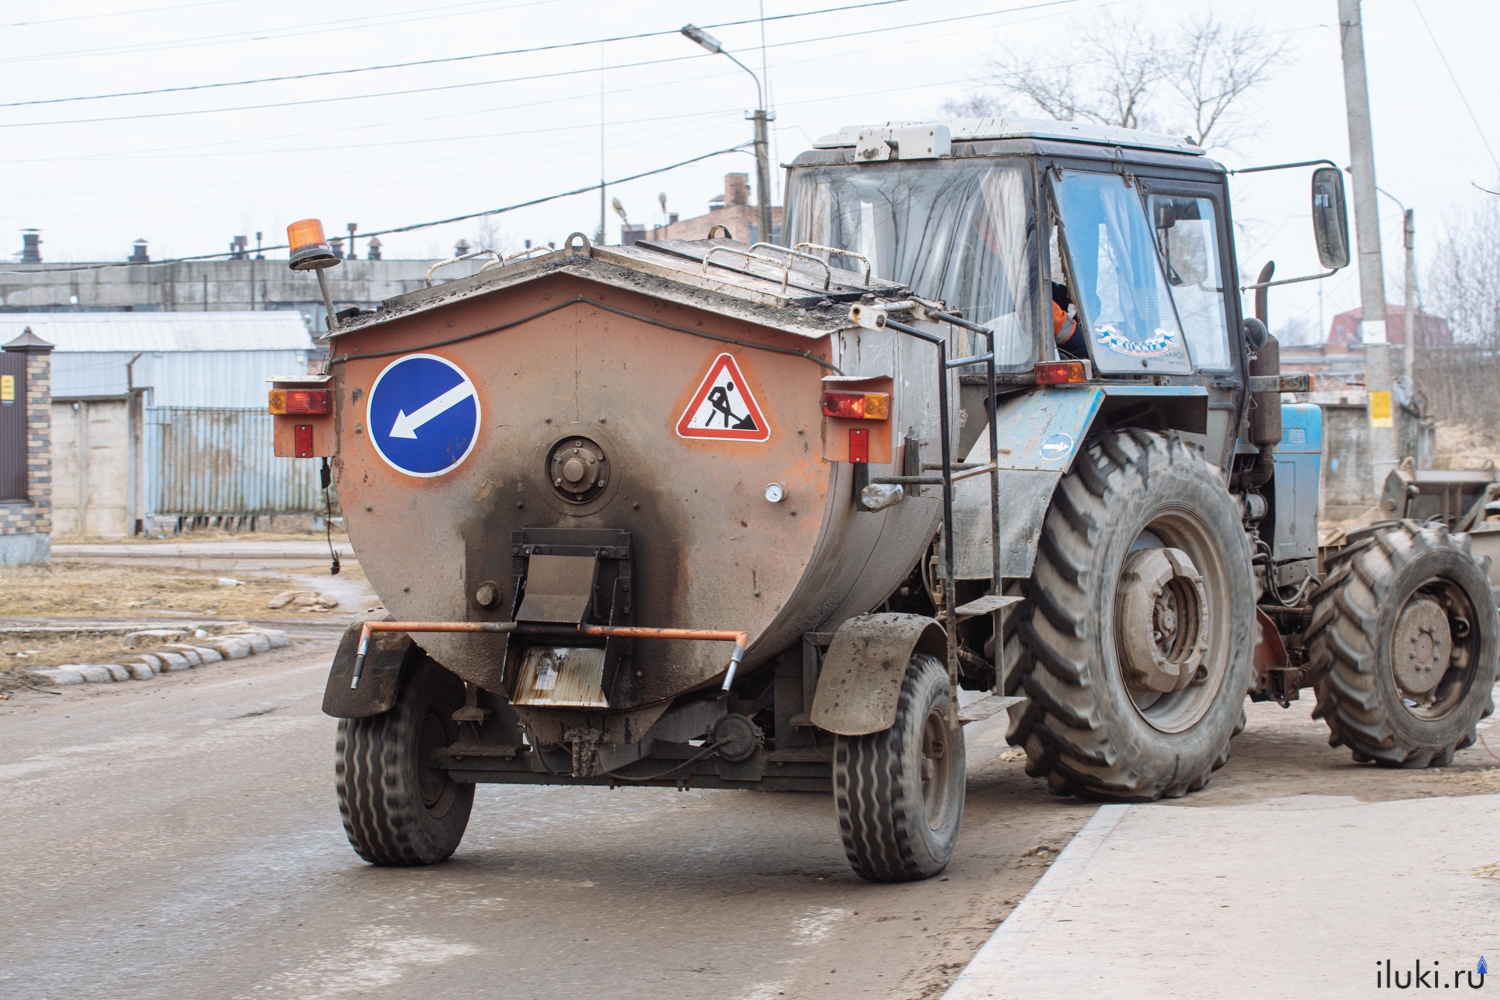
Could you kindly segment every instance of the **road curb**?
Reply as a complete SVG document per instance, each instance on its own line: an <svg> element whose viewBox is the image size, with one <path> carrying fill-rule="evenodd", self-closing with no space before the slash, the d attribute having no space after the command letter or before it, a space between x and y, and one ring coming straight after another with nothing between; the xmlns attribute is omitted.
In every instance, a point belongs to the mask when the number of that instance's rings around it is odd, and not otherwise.
<svg viewBox="0 0 1500 1000"><path fill-rule="evenodd" d="M168 643L149 652L141 652L125 664L68 664L51 668L33 668L27 672L33 677L63 686L88 683L92 684L154 679L158 675L207 665L213 662L241 659L289 646L292 641L286 631L258 626L247 626L222 635L198 638L196 643Z"/></svg>
<svg viewBox="0 0 1500 1000"><path fill-rule="evenodd" d="M1007 971L1013 966L1012 956L1029 944L1031 935L1047 926L1056 903L1066 894L1130 807L1126 804L1110 804L1101 806L1052 863L1044 875L993 933L943 995L943 1000L1005 1000Z"/></svg>

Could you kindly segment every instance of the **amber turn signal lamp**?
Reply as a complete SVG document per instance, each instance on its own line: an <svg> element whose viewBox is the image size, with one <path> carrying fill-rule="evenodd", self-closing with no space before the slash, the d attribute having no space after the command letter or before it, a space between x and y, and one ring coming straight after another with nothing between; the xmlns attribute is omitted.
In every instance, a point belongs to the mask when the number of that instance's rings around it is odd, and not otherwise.
<svg viewBox="0 0 1500 1000"><path fill-rule="evenodd" d="M890 396L886 393L868 393L829 391L823 393L822 402L822 411L825 416L848 419L887 420L890 416Z"/></svg>
<svg viewBox="0 0 1500 1000"><path fill-rule="evenodd" d="M331 394L330 390L282 389L272 389L268 396L268 409L270 413L278 415L324 415L332 413Z"/></svg>
<svg viewBox="0 0 1500 1000"><path fill-rule="evenodd" d="M321 221L317 219L302 219L288 225L287 230L290 253L290 268L294 270L322 269L340 263L326 239Z"/></svg>
<svg viewBox="0 0 1500 1000"><path fill-rule="evenodd" d="M1079 384L1089 381L1090 373L1089 362L1081 360L1070 360L1066 361L1040 362L1035 365L1034 372L1038 385Z"/></svg>

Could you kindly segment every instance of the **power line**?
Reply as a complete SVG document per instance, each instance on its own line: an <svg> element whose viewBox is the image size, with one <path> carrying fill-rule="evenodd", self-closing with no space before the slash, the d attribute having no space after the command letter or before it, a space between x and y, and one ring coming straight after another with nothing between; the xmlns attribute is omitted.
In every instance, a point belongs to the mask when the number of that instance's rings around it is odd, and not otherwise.
<svg viewBox="0 0 1500 1000"><path fill-rule="evenodd" d="M596 182L583 187L497 208L359 234L363 238L410 232L481 217L502 214L564 198L597 191L600 185ZM156 266L208 260L230 256L231 250L216 253L175 258L135 265L122 262L35 269L27 271L0 271L0 274L66 273L132 266ZM721 155L744 151L754 144L748 142L607 182L611 186L617 185L659 174ZM259 247L260 252L290 249L287 244Z"/></svg>
<svg viewBox="0 0 1500 1000"><path fill-rule="evenodd" d="M251 110L262 110L445 91L595 73L601 68L581 68L517 77L336 97L266 103L254 105L46 121L0 123L0 129L6 129L166 118ZM778 43L768 47L776 48L834 40L1002 15L1021 11L1076 4L1080 0L1044 0L1039 2L964 15L935 19ZM665 64L709 57L702 54L697 54L605 66L604 71ZM874 2L852 6L874 6L905 2L910 0L872 0ZM785 18L851 8L829 8L821 11L779 16ZM600 43L596 41L591 43L568 43L547 48ZM647 37L664 33L656 32L643 35L622 37Z"/></svg>
<svg viewBox="0 0 1500 1000"><path fill-rule="evenodd" d="M1429 35L1472 121L1496 168L1500 172L1500 163L1462 87L1417 0L1411 0Z"/></svg>
<svg viewBox="0 0 1500 1000"><path fill-rule="evenodd" d="M126 16L207 6L217 6L227 3L245 2L242 0L197 0L193 2L168 6L55 18L0 24L0 28L14 28L85 20L94 21L104 18Z"/></svg>
<svg viewBox="0 0 1500 1000"><path fill-rule="evenodd" d="M292 25L279 28L264 28L213 35L173 39L159 42L127 44L90 49L11 56L0 60L4 64L66 60L89 56L132 54L247 41L260 41L334 32L342 32L461 16L466 8L494 6L500 0L471 0L469 2L399 11L382 14ZM501 10L561 2L566 0L527 0L495 8Z"/></svg>
<svg viewBox="0 0 1500 1000"><path fill-rule="evenodd" d="M679 34L678 28L574 42L560 43L447 57L441 57L334 70L324 70L252 79L80 96L0 103L0 107L16 107L64 103L236 87L267 83L292 81L413 67L444 64L589 46L613 42L638 40ZM868 0L864 2L817 10L773 16L765 20L783 20L836 12L910 2L912 0ZM759 18L706 25L710 29L758 23Z"/></svg>
<svg viewBox="0 0 1500 1000"><path fill-rule="evenodd" d="M120 153L104 153L64 157L41 157L1 160L0 163L19 164L60 162L106 161L165 158L146 154L170 154L185 150L201 150L209 147L266 143L274 140L333 134L432 122L445 119L519 109L594 97L591 93L503 107L487 107L480 109L337 127L322 127L309 131L223 140L209 143L197 143L130 150ZM365 149L377 146L515 136L572 129L593 128L592 124L512 132L396 141L388 143L359 143L356 148ZM870 34L927 26L953 19L940 19L934 22L919 22L860 32L773 43L769 47L777 48L814 43L832 38L843 40L855 35ZM215 153L195 153L190 156L216 156L243 157L249 155L280 155L290 152L307 152L331 149L348 150L350 145L345 143L331 147L306 147L287 149L269 149L263 148ZM623 120L615 124L632 124L722 113L729 113L729 108L720 112L698 113ZM611 91L615 95L667 86L679 86L684 80L668 80ZM824 56L813 56L806 59L778 63L778 69L823 60ZM921 89L926 86L973 82L969 79L931 82L914 87L894 88L898 90ZM889 48L889 43L858 49L846 49L840 54L849 55ZM738 75L733 71L689 78L694 82ZM894 91L890 87L840 97L857 97ZM1024 7L966 16L960 19L1031 9ZM1060 12L1040 14L1019 23L1056 17ZM951 37L962 32L947 32L927 39ZM804 104L832 98L824 96L811 101L791 102L797 104ZM1033 6L1043 8L1061 4L1039 4Z"/></svg>

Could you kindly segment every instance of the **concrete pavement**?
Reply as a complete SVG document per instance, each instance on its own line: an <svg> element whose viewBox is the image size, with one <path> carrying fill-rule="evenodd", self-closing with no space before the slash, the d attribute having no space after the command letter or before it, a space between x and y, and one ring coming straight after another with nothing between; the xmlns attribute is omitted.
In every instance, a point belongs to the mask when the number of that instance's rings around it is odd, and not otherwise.
<svg viewBox="0 0 1500 1000"><path fill-rule="evenodd" d="M1220 796L1241 801L1215 806L1211 792L1170 803L1102 806L954 982L945 1000L1053 1000L1064 997L1150 998L1379 997L1407 982L1434 989L1500 988L1480 978L1469 979L1481 956L1500 961L1500 793L1500 780L1500 772L1482 744L1462 753L1471 769L1384 773L1373 767L1349 768L1373 781L1386 777L1387 792L1420 789L1423 797L1375 801L1347 794L1236 795L1232 781ZM1497 734L1492 718L1481 731Z"/></svg>

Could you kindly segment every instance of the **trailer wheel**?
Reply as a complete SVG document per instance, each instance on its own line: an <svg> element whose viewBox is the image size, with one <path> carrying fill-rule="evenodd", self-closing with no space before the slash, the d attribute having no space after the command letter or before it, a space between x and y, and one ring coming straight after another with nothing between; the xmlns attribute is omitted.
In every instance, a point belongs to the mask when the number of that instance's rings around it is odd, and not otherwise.
<svg viewBox="0 0 1500 1000"><path fill-rule="evenodd" d="M1176 437L1135 429L1105 434L1082 453L1058 487L1043 526L1026 606L1014 636L1020 651L1006 685L1008 694L1024 694L1030 701L1007 738L1027 751L1027 774L1045 777L1052 793L1134 801L1176 797L1203 787L1228 757L1231 737L1243 727L1245 697L1249 686L1255 610L1250 549L1238 509L1220 479L1195 450Z"/></svg>
<svg viewBox="0 0 1500 1000"><path fill-rule="evenodd" d="M904 677L894 725L888 730L862 736L836 737L834 772L835 803L845 851L856 873L870 881L893 882L925 879L940 873L949 862L959 835L965 794L965 748L963 734L950 729L947 672L935 657L918 653L911 658Z"/></svg>
<svg viewBox="0 0 1500 1000"><path fill-rule="evenodd" d="M1447 765L1456 751L1475 743L1477 721L1493 712L1492 687L1495 681L1500 620L1485 568L1471 553L1467 536L1407 521L1381 527L1328 561L1329 581L1313 598L1313 622L1308 632L1309 666L1315 671L1317 704L1314 714L1328 722L1331 746L1347 745L1356 761L1411 768Z"/></svg>
<svg viewBox="0 0 1500 1000"><path fill-rule="evenodd" d="M356 853L365 860L384 867L432 864L448 858L457 848L469 821L475 786L454 781L447 772L431 765L431 752L453 743L459 733L451 715L465 703L462 681L425 655L403 678L394 708L378 716L339 720L336 742L336 767L338 800L346 834Z"/></svg>

